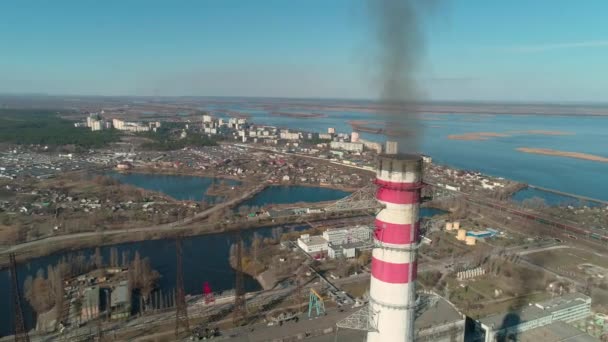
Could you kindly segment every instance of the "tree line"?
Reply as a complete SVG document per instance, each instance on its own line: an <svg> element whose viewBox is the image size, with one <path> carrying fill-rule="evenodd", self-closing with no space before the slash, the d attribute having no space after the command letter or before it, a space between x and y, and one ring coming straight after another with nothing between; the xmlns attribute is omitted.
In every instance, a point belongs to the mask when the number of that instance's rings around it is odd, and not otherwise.
<svg viewBox="0 0 608 342"><path fill-rule="evenodd" d="M113 247L110 250L110 260L105 264L99 246L92 255L88 257L83 253L69 255L63 258L55 265L47 265L46 275L43 268L38 269L35 277L27 276L24 282L24 296L36 313L41 314L53 309L59 314L64 302L66 281L75 277L98 269L105 275L105 267L128 267L128 273L127 277L130 290L140 290L143 298L149 298L161 275L152 268L148 258L142 258L137 250L131 261L129 251L122 251L122 259L119 255L117 248Z"/></svg>

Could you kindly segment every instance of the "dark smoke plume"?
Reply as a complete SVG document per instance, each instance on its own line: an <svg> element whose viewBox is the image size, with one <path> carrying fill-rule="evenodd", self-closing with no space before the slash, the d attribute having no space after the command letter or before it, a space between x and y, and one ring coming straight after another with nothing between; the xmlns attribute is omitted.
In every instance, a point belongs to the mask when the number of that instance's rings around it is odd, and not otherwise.
<svg viewBox="0 0 608 342"><path fill-rule="evenodd" d="M422 127L419 122L415 106L422 98L421 91L416 82L416 72L424 53L424 37L422 25L423 19L430 14L437 4L438 0L369 0L369 7L375 46L377 73L381 86L380 97L382 106L381 115L386 125L388 140L393 140L398 142L400 152L414 152L419 150L418 138L421 134Z"/></svg>

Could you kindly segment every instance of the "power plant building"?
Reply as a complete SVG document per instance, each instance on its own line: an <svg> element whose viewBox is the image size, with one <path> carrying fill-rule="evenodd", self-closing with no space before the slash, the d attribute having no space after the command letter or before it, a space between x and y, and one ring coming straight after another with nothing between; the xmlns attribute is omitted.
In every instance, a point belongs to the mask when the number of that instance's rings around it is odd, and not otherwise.
<svg viewBox="0 0 608 342"><path fill-rule="evenodd" d="M477 321L482 330L485 332L485 342L493 342L501 338L507 339L511 336L515 337L526 331L530 330L551 324L555 322L570 322L586 318L591 314L591 298L581 293L571 293L563 296L528 306L516 312L509 312L492 315Z"/></svg>
<svg viewBox="0 0 608 342"><path fill-rule="evenodd" d="M325 253L328 248L328 241L321 236L311 236L308 234L303 234L297 241L298 246L308 254L312 254Z"/></svg>
<svg viewBox="0 0 608 342"><path fill-rule="evenodd" d="M371 229L367 226L354 226L356 227L342 228L328 229L322 234L325 239L330 243L334 245L338 245L356 242L369 242L371 238Z"/></svg>

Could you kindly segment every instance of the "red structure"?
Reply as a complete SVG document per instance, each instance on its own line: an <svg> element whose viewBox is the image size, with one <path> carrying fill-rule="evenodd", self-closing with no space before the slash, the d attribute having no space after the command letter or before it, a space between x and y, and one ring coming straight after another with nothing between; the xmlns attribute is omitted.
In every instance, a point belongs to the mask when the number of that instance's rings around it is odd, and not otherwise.
<svg viewBox="0 0 608 342"><path fill-rule="evenodd" d="M203 287L203 297L206 305L207 304L214 303L215 301L214 295L211 287L209 283L208 282L204 282Z"/></svg>

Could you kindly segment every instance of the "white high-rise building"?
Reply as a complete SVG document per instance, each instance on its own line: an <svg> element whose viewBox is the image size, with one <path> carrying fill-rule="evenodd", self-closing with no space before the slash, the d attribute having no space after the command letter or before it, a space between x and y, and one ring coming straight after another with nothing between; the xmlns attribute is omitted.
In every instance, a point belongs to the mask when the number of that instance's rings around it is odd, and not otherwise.
<svg viewBox="0 0 608 342"><path fill-rule="evenodd" d="M386 144L385 153L388 154L397 154L398 152L398 143L395 141L387 141Z"/></svg>

